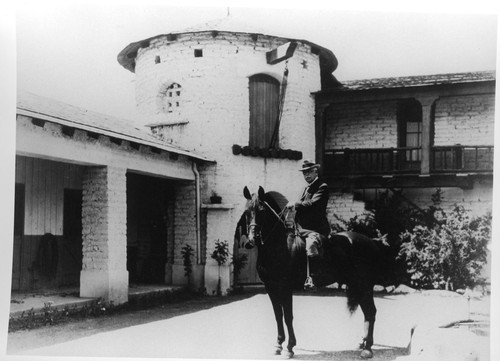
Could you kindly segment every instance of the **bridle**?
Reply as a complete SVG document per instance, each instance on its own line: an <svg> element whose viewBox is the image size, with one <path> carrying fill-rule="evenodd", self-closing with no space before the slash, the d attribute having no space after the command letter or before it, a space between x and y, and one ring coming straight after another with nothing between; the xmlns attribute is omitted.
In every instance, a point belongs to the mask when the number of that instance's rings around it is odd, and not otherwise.
<svg viewBox="0 0 500 361"><path fill-rule="evenodd" d="M262 225L257 224L255 221L247 224L247 230L249 235L253 229L253 234L254 238L260 240L260 245L264 245L274 230L280 223L286 228L286 224L283 218L283 216L286 211L286 207L278 214L269 204L267 201L261 200L258 197L254 203L258 203L253 207L261 206L270 210L271 212L278 220L271 229L268 236L264 240L262 237ZM249 244L253 247L255 244L249 238ZM253 216L254 220L255 220L256 216Z"/></svg>

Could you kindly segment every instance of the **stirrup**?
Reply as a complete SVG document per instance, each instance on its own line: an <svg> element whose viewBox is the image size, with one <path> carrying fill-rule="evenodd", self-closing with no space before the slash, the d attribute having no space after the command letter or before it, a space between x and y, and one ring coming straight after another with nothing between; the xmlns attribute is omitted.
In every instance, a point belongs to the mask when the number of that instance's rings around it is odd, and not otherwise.
<svg viewBox="0 0 500 361"><path fill-rule="evenodd" d="M304 290L308 290L312 291L316 290L316 286L314 284L312 277L308 276L304 284Z"/></svg>

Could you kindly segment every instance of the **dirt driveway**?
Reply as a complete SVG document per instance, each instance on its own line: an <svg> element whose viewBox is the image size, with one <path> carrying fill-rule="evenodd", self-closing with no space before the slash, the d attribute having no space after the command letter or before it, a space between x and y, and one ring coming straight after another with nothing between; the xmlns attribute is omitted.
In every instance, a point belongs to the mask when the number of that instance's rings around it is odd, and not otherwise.
<svg viewBox="0 0 500 361"><path fill-rule="evenodd" d="M246 293L235 297L219 298L212 297L193 300L152 309L81 321L29 331L21 331L8 334L8 354L17 354L47 356L201 358L214 359L275 359L272 354L276 333L274 318L269 300L265 294ZM427 295L419 293L407 295L386 295L375 299L378 311L375 335L374 360L393 360L407 354L411 328L415 325L437 325L465 319L470 315L488 319L489 315L489 299L476 300L471 304L464 298L455 294L445 294ZM363 316L360 310L351 316L347 310L344 294L338 292L312 295L302 294L294 296L294 324L298 342L295 350L295 359L334 360L357 360L359 354L355 349L362 333ZM486 349L489 338L483 337Z"/></svg>

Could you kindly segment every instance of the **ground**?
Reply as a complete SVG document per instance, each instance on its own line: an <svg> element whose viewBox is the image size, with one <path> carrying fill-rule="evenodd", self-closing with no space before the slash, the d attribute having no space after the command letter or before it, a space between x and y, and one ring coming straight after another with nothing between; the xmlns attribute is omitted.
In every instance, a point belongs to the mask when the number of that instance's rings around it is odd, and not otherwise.
<svg viewBox="0 0 500 361"><path fill-rule="evenodd" d="M277 359L272 355L276 334L276 328L270 302L265 294L254 291L231 297L205 297L138 311L77 321L35 330L12 332L8 338L8 354L59 356L144 357L228 359ZM449 292L437 292L400 295L378 295L375 301L378 309L377 321L375 333L374 360L388 361L406 357L410 340L410 330L416 325L422 329L470 318L487 320L489 316L489 297L469 301L463 296ZM341 291L312 294L301 293L294 296L294 324L298 342L294 350L296 360L356 360L360 357L356 347L362 334L363 318L360 310L352 315L347 311L345 296ZM481 350L486 353L489 337L479 337Z"/></svg>

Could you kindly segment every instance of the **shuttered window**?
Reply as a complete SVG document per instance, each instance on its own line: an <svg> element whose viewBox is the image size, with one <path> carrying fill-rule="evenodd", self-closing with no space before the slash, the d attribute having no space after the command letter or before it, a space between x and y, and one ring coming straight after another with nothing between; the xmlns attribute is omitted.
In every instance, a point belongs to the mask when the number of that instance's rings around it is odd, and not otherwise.
<svg viewBox="0 0 500 361"><path fill-rule="evenodd" d="M250 116L250 124L249 147L267 148L269 147L276 125L278 116L279 94L280 83L272 77L262 74L258 74L250 77L249 90Z"/></svg>

